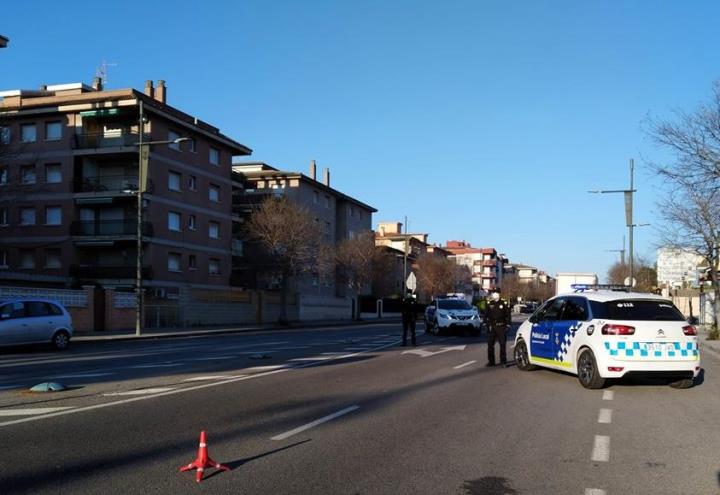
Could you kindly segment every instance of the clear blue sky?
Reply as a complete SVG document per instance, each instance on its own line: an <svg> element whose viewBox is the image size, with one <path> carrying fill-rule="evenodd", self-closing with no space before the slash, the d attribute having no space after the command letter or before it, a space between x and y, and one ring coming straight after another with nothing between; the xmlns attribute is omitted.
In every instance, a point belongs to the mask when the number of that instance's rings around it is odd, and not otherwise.
<svg viewBox="0 0 720 495"><path fill-rule="evenodd" d="M653 212L659 191L643 161L664 156L641 132L646 115L667 116L674 107L691 109L710 94L711 84L720 74L717 34L720 2L442 1L196 1L50 2L25 0L3 4L0 31L11 39L8 49L0 50L0 89L35 88L42 84L90 81L102 60L118 64L109 68L109 88L142 87L145 79L166 79L169 103L213 124L254 150L254 158L282 168L306 172L310 159L331 168L333 186L378 208L374 222L409 217L411 230L429 233L431 242L462 239L506 253L512 261L532 264L553 274L559 271L594 271L602 276L619 255L603 250L620 248L625 231L622 195L589 195L587 189L628 187L628 159L636 158L636 222L658 223ZM636 230L636 252L654 261L655 233L650 227Z"/></svg>

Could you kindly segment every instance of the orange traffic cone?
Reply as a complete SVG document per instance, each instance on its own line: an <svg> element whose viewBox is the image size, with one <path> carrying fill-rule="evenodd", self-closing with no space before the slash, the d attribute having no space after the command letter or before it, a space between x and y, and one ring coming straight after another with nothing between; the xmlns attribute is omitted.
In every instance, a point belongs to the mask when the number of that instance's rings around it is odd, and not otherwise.
<svg viewBox="0 0 720 495"><path fill-rule="evenodd" d="M205 431L201 431L200 436L199 447L197 457L193 462L180 468L180 472L187 471L193 469L197 469L196 476L196 481L201 482L205 468L212 467L224 471L230 470L227 466L221 464L216 462L209 457L207 446Z"/></svg>

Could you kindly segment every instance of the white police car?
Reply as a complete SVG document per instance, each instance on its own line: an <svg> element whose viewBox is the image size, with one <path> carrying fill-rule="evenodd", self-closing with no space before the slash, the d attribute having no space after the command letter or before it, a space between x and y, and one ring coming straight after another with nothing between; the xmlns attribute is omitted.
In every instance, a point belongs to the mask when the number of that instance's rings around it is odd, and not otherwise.
<svg viewBox="0 0 720 495"><path fill-rule="evenodd" d="M435 333L439 335L447 331L454 329L463 329L476 336L480 334L481 322L477 309L469 304L464 298L458 297L446 297L436 299L427 306L425 314L425 328L428 333Z"/></svg>
<svg viewBox="0 0 720 495"><path fill-rule="evenodd" d="M559 295L547 301L526 321L520 326L515 339L514 356L517 367L524 372L538 366L566 371L576 375L583 387L593 389L602 388L607 379L636 375L666 377L672 379L671 386L678 388L690 388L700 369L700 363L696 328L688 323L671 301L655 295L604 290L584 290L580 288L576 293Z"/></svg>

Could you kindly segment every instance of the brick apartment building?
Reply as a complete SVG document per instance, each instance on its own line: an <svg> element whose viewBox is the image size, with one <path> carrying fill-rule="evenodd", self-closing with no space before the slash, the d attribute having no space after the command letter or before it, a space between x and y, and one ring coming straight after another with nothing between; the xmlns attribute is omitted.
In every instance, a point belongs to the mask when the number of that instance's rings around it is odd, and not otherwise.
<svg viewBox="0 0 720 495"><path fill-rule="evenodd" d="M450 252L457 263L467 266L471 270L473 284L478 290L485 291L502 287L502 282L503 266L508 260L502 255L498 255L497 251L493 248L473 248L469 242L452 240L446 243L444 249Z"/></svg>
<svg viewBox="0 0 720 495"><path fill-rule="evenodd" d="M281 195L305 208L320 226L329 244L336 244L357 234L371 230L372 216L376 209L331 187L329 168L324 168L322 180L318 180L316 163L311 161L309 175L291 171L283 171L262 162L237 163L233 165L236 188L233 204L233 212L237 221L241 223L264 199L271 195ZM252 289L277 287L277 282L270 268L262 266L260 253L253 252L253 246L244 245L242 249L236 244L233 260L233 284ZM333 280L321 280L319 276L310 274L294 281L294 289L301 294L329 297L346 297L346 288L337 277ZM238 229L235 243L244 243L243 234Z"/></svg>
<svg viewBox="0 0 720 495"><path fill-rule="evenodd" d="M231 273L232 189L231 169L233 156L249 156L252 150L226 136L216 128L167 104L167 88L162 80L155 86L148 80L143 92L132 89L104 90L97 78L91 87L78 83L2 92L0 103L0 285L73 287L87 285L130 289L135 285L138 169L139 105L144 106L143 141L159 141L189 138L183 143L150 146L148 176L143 222L144 284L152 290L176 290L179 285L197 288L228 287Z"/></svg>

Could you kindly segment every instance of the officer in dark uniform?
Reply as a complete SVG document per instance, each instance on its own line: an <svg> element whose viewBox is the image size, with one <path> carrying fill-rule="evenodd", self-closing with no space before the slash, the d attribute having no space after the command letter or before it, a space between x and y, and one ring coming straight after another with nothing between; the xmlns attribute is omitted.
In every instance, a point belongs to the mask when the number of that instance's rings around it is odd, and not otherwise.
<svg viewBox="0 0 720 495"><path fill-rule="evenodd" d="M505 300L500 298L499 292L493 291L490 298L487 302L485 313L485 320L488 333L488 362L486 366L491 367L495 366L495 357L494 350L496 340L499 344L500 350L500 363L503 367L507 367L506 343L507 331L511 323L511 310L509 304Z"/></svg>
<svg viewBox="0 0 720 495"><path fill-rule="evenodd" d="M408 329L410 332L412 345L416 346L416 330L417 308L415 297L416 296L408 294L403 301L402 310L403 340L402 346L406 346L407 342L407 337Z"/></svg>

